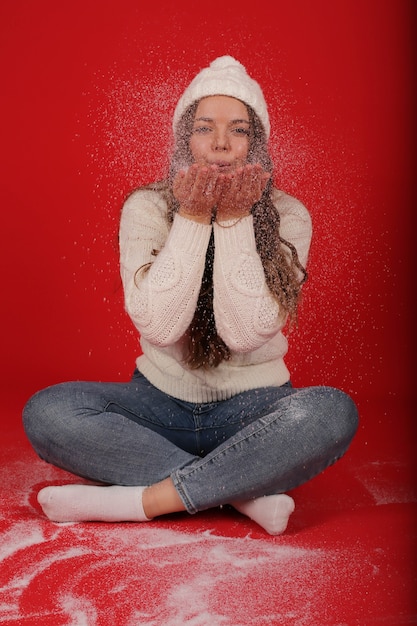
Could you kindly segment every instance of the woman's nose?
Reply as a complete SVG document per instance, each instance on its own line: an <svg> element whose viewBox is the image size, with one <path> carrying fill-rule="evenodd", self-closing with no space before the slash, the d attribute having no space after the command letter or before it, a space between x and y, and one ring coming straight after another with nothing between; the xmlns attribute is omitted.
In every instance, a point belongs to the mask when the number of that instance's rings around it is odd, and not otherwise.
<svg viewBox="0 0 417 626"><path fill-rule="evenodd" d="M226 133L218 132L217 132L214 137L214 149L217 150L224 150L228 149L228 139Z"/></svg>

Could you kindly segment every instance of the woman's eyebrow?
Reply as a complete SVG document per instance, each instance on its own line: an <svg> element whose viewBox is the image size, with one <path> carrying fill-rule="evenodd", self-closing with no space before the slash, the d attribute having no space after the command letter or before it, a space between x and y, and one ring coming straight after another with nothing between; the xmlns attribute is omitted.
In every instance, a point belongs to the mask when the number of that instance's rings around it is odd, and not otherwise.
<svg viewBox="0 0 417 626"><path fill-rule="evenodd" d="M236 119L230 121L230 124L237 124L244 123L250 125L250 121L245 119ZM201 121L210 122L214 122L214 119L209 117L198 117L200 118L195 118L195 122Z"/></svg>

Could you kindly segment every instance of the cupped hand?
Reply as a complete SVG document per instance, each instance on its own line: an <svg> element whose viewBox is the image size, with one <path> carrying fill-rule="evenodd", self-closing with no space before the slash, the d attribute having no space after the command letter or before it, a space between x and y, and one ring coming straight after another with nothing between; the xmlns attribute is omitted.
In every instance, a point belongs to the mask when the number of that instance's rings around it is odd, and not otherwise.
<svg viewBox="0 0 417 626"><path fill-rule="evenodd" d="M261 196L270 177L269 173L264 171L260 164L248 164L237 169L233 172L225 177L227 182L222 184L222 192L219 196L217 202L217 212L216 217L217 221L224 221L231 219L243 217L249 214L253 204L260 200Z"/></svg>
<svg viewBox="0 0 417 626"><path fill-rule="evenodd" d="M173 193L180 205L179 214L193 220L209 224L212 219L215 207L224 184L224 176L220 174L217 166L207 166L195 163L186 170L181 170L174 179L173 186Z"/></svg>

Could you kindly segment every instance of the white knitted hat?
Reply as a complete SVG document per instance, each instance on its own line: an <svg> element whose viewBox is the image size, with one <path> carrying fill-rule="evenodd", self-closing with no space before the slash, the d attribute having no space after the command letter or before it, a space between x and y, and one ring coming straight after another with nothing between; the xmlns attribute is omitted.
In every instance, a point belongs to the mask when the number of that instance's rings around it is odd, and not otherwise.
<svg viewBox="0 0 417 626"><path fill-rule="evenodd" d="M204 97L216 95L222 95L234 97L249 105L256 113L263 125L267 139L270 133L270 125L267 107L262 91L258 83L248 75L244 66L231 56L223 56L216 59L206 68L196 75L179 100L174 112L173 121L174 132L179 120L187 108L194 102Z"/></svg>

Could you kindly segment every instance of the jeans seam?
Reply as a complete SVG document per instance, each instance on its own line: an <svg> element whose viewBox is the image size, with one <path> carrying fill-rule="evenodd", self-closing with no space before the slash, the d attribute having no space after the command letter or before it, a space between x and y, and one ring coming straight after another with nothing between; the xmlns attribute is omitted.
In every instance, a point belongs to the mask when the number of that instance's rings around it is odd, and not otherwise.
<svg viewBox="0 0 417 626"><path fill-rule="evenodd" d="M120 414L128 419L132 419L128 415L133 416L141 420L147 424L168 430L173 431L190 432L194 432L193 429L188 428L179 426L178 425L170 426L166 424L161 424L157 421L150 419L145 415L141 413L132 411L119 402L111 401L106 404L103 412L113 412L107 409L112 405L117 407L124 412Z"/></svg>
<svg viewBox="0 0 417 626"><path fill-rule="evenodd" d="M281 413L270 418L266 423L259 423L266 418L261 418L252 424L258 423L259 427L255 430L224 448L208 459L204 457L198 460L199 467L183 468L177 470L170 475L178 492L185 505L188 512L192 514L198 512L198 510L193 503L191 499L184 483L184 479L188 478L195 472L200 472L207 466L212 465L215 460L224 456L231 450L235 448L243 442L251 438L256 436L277 421L280 420Z"/></svg>

